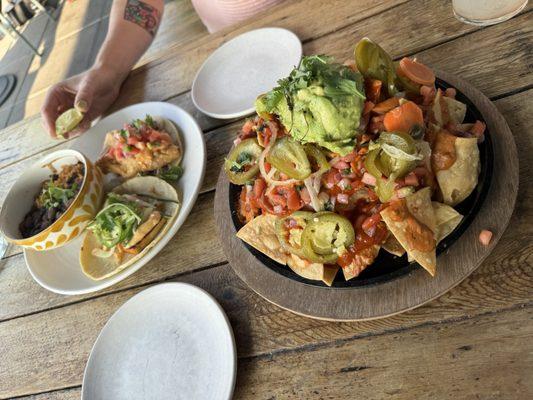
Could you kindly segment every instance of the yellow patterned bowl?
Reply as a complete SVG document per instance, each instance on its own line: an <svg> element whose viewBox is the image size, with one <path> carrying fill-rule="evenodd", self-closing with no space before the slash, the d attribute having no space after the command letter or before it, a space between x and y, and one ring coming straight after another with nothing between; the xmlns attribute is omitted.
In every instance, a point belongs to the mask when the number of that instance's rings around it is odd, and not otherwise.
<svg viewBox="0 0 533 400"><path fill-rule="evenodd" d="M81 153L70 149L56 151L45 157L25 171L18 179L10 190L5 200L0 213L0 230L8 241L26 248L30 248L38 251L49 250L60 247L81 234L90 220L94 217L100 207L103 196L103 176L99 169ZM82 186L74 200L67 210L50 226L34 236L27 238L22 238L19 228L20 223L31 208L35 197L40 190L42 182L50 178L53 170L60 170L63 165L70 165L79 162L83 162L85 169L84 178Z"/></svg>

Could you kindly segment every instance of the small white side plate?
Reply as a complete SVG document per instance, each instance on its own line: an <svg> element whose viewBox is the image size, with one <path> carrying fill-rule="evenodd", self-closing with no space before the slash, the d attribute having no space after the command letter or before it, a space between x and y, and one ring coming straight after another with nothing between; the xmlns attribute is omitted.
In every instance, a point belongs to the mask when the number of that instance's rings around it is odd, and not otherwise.
<svg viewBox="0 0 533 400"><path fill-rule="evenodd" d="M142 267L163 249L185 221L195 202L203 179L205 168L206 152L203 134L197 123L186 111L172 104L161 102L147 102L130 106L116 112L101 120L89 130L73 142L70 147L81 152L92 161L96 160L101 153L105 135L109 131L122 128L125 123L137 118L143 118L148 114L154 116L161 116L175 123L179 130L184 149L184 154L182 162L184 173L176 186L180 197L181 205L178 216L173 222L170 228L157 244L147 252L145 256L135 263L117 274L99 281L92 280L83 273L79 261L79 254L84 234L58 249L41 252L25 249L24 253L29 272L40 285L49 290L60 294L75 295L97 291L110 286L126 278Z"/></svg>
<svg viewBox="0 0 533 400"><path fill-rule="evenodd" d="M240 117L250 114L254 111L254 102L258 95L266 92L276 86L277 80L287 76L294 67L298 65L302 55L302 45L298 37L292 32L282 28L263 28L247 32L234 38L217 49L204 63L196 75L192 87L192 101L199 110L213 118L228 119Z"/></svg>
<svg viewBox="0 0 533 400"><path fill-rule="evenodd" d="M82 400L177 400L228 400L232 397L236 373L236 357L234 340L231 327L221 307L210 295L200 288L185 283L166 283L149 288L134 296L118 309L103 328L92 349L83 377Z"/></svg>

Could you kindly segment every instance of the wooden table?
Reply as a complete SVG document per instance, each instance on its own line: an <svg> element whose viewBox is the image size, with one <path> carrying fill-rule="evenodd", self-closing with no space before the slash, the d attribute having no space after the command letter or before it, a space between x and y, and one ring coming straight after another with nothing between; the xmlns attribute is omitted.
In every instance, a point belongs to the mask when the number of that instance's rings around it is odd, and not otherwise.
<svg viewBox="0 0 533 400"><path fill-rule="evenodd" d="M416 1L392 0L332 1L289 1L238 27L169 49L165 56L132 72L114 109L142 101L162 100L177 104L195 114L205 133L208 151L207 171L201 194L186 223L167 247L151 262L127 280L96 294L67 297L50 293L36 284L27 272L20 249L13 249L0 266L0 398L78 399L83 371L92 344L108 318L131 296L154 284L170 280L191 282L214 294L229 316L236 336L239 364L235 399L346 399L350 398L435 399L533 399L533 267L533 188L532 184L533 124L533 20L530 4L520 15L502 24L484 28L464 25L453 18L450 1ZM507 120L515 136L520 158L520 189L516 209L507 231L491 256L468 279L442 297L418 309L386 319L355 323L334 323L303 318L276 307L256 295L236 277L221 250L214 225L213 209L214 187L222 161L242 121L229 122L210 119L196 112L188 94L195 73L208 54L236 34L261 26L280 26L293 30L303 40L305 53L327 53L343 60L351 57L354 45L363 35L373 38L396 58L416 55L423 62L466 79L491 98ZM0 204L19 173L44 154L69 145L51 140L44 134L37 116L0 131Z"/></svg>

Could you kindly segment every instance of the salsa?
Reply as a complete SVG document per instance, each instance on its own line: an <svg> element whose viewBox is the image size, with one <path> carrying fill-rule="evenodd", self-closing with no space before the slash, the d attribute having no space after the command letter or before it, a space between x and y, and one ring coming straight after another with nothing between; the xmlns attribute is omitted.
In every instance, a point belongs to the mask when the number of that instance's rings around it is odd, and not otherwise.
<svg viewBox="0 0 533 400"><path fill-rule="evenodd" d="M26 215L20 224L19 228L22 238L32 237L52 225L68 208L72 203L82 186L85 169L83 163L79 162L77 164L65 165L58 174L56 170L50 178L42 183L41 188L38 194L35 198L31 209Z"/></svg>
<svg viewBox="0 0 533 400"><path fill-rule="evenodd" d="M408 245L411 250L417 250L421 252L428 252L435 248L435 241L433 232L424 224L418 221L409 211L404 200L402 199L397 201L392 202L389 206L392 210L391 219L397 222L405 221L406 223L404 231Z"/></svg>
<svg viewBox="0 0 533 400"><path fill-rule="evenodd" d="M456 136L453 135L444 130L442 130L436 134L433 150L431 157L432 166L435 173L438 171L445 170L449 169L456 161L456 153L455 146Z"/></svg>

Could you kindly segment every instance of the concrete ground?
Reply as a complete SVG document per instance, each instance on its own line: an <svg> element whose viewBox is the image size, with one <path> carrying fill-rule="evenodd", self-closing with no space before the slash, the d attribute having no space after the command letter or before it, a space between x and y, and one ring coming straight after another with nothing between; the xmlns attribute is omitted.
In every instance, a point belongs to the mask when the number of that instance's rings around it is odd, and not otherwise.
<svg viewBox="0 0 533 400"><path fill-rule="evenodd" d="M43 56L38 57L20 40L14 40L8 36L0 40L0 75L11 73L17 75L17 86L9 99L0 108L0 129L39 112L47 90L52 85L85 70L91 66L106 34L112 0L75 0L71 2L63 1L54 14L58 17L57 22L52 22L43 14L38 15L29 21L21 30L31 43L43 51ZM167 46L187 42L208 34L206 29L198 18L189 0L167 0L163 20L156 38L139 64L163 54Z"/></svg>

